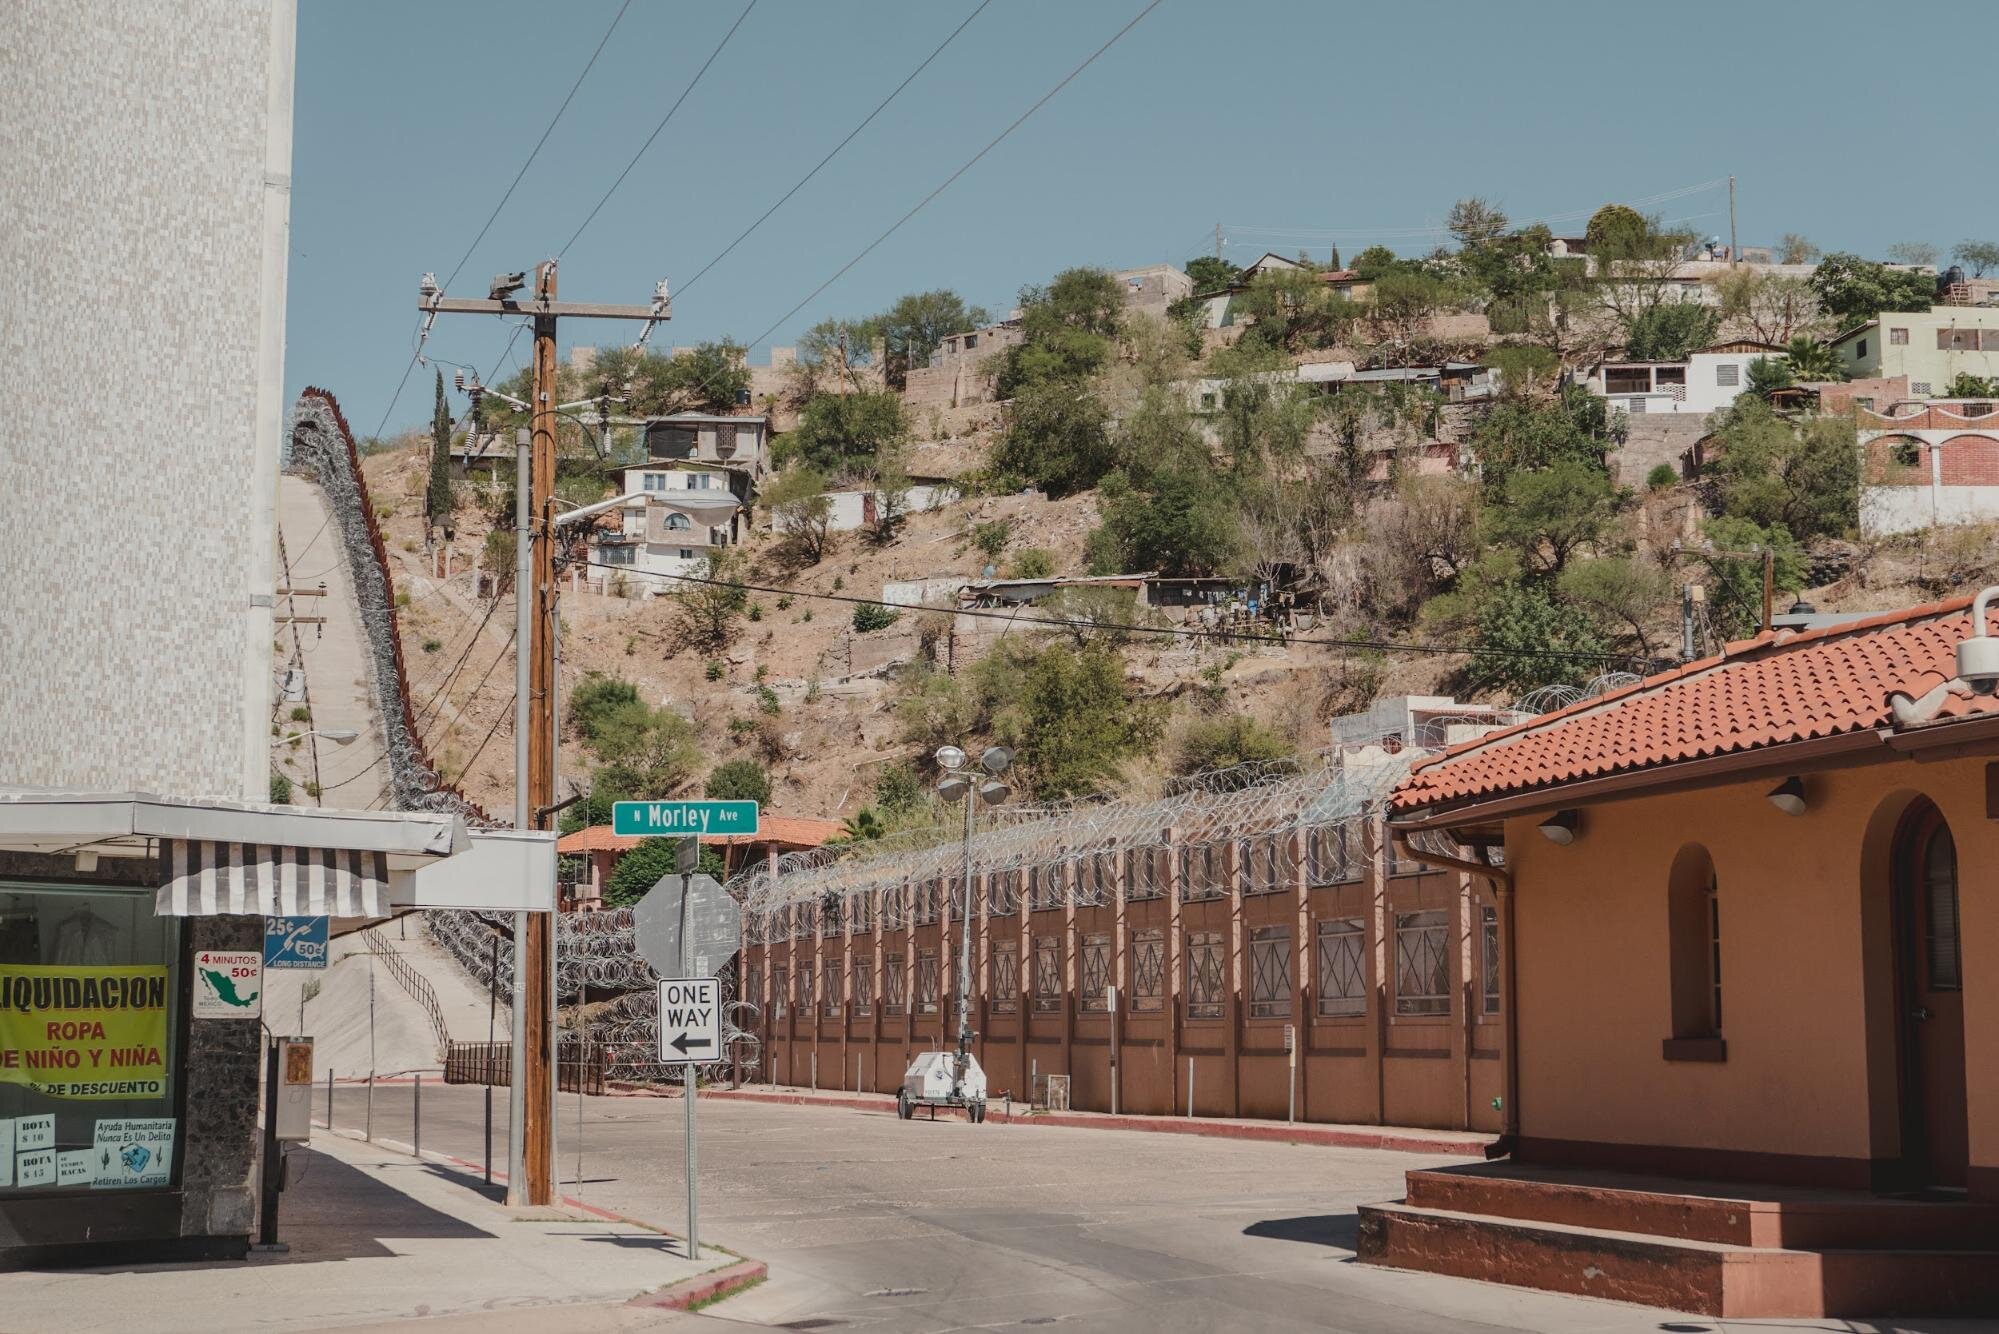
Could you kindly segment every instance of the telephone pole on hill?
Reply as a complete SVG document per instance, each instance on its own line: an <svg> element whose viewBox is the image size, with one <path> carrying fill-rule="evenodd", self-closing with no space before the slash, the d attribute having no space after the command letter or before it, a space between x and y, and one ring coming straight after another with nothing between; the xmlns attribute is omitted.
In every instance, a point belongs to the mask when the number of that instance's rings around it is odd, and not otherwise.
<svg viewBox="0 0 1999 1334"><path fill-rule="evenodd" d="M518 272L495 277L486 300L448 298L427 278L420 291L419 309L429 314L457 313L528 317L534 325L531 441L524 461L517 451L517 542L527 544L517 555L516 827L543 828L555 807L555 610L556 334L561 316L646 321L646 332L671 314L665 281L659 283L649 307L557 301L556 260L536 266L532 294L525 302L516 298L527 276ZM516 913L514 981L514 1059L511 1066L508 1203L535 1206L554 1202L553 1144L556 1050L555 1038L554 913Z"/></svg>

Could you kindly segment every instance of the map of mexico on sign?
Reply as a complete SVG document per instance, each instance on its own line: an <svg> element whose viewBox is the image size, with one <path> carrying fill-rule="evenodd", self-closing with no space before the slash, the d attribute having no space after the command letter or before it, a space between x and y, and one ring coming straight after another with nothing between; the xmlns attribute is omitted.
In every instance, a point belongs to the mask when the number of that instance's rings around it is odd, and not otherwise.
<svg viewBox="0 0 1999 1334"><path fill-rule="evenodd" d="M719 1059L721 1052L720 990L717 978L660 979L658 994L658 1026L661 1062L669 1064L699 1064Z"/></svg>
<svg viewBox="0 0 1999 1334"><path fill-rule="evenodd" d="M759 804L753 800L659 800L655 801L619 801L613 805L613 833L622 836L749 836L759 833Z"/></svg>
<svg viewBox="0 0 1999 1334"><path fill-rule="evenodd" d="M261 951L224 951L202 950L196 952L192 1012L194 1019L257 1019L261 1017L263 955Z"/></svg>

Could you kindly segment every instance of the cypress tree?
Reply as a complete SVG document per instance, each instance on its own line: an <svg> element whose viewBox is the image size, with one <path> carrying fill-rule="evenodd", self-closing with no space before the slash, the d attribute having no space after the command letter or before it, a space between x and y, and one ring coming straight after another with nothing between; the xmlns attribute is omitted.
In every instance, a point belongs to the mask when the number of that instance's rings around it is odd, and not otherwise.
<svg viewBox="0 0 1999 1334"><path fill-rule="evenodd" d="M442 523L451 513L455 506L451 459L451 420L440 369L436 376L435 403L432 430L433 438L428 489L426 497L426 517L433 525Z"/></svg>

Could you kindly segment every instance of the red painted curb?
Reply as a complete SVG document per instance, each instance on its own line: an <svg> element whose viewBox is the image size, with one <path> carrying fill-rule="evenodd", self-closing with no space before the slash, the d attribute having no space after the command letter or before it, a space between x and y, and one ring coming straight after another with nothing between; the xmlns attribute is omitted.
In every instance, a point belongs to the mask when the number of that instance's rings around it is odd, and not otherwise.
<svg viewBox="0 0 1999 1334"><path fill-rule="evenodd" d="M989 1104L988 1115L993 1122L1086 1129L1111 1129L1325 1146L1483 1157L1493 1136L1459 1137L1446 1132L1433 1136L1400 1129L1342 1129L1287 1123L1248 1123L1182 1118L1092 1114L1006 1112ZM748 1101L782 1105L837 1107L866 1111L891 1111L896 1103L885 1095L835 1096L809 1093L713 1089L701 1091L701 1097Z"/></svg>
<svg viewBox="0 0 1999 1334"><path fill-rule="evenodd" d="M768 1276L767 1264L760 1261L743 1261L726 1268L691 1278L630 1300L628 1306L687 1310L695 1304L729 1296Z"/></svg>

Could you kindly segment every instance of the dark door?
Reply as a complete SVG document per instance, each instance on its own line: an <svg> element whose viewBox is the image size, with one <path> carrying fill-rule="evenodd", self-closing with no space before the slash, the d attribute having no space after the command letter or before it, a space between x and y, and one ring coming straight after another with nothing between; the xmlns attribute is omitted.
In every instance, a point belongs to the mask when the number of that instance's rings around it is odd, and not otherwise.
<svg viewBox="0 0 1999 1334"><path fill-rule="evenodd" d="M1969 1145L1957 858L1951 831L1933 807L1912 820L1903 847L1898 939L1902 988L1905 1155L1922 1184L1962 1188L1967 1180Z"/></svg>

